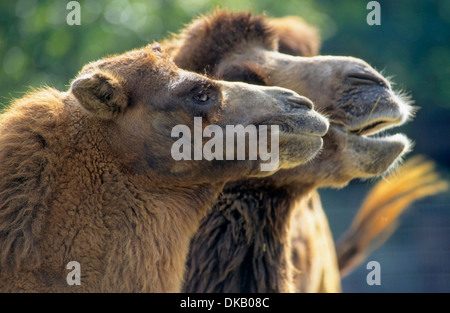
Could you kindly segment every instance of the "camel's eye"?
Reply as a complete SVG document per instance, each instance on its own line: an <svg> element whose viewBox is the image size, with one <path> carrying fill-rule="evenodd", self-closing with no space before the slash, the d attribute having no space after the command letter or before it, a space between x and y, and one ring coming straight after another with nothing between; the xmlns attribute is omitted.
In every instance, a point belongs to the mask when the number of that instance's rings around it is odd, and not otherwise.
<svg viewBox="0 0 450 313"><path fill-rule="evenodd" d="M205 93L199 93L193 96L194 100L195 100L202 103L208 101L209 99L208 95Z"/></svg>

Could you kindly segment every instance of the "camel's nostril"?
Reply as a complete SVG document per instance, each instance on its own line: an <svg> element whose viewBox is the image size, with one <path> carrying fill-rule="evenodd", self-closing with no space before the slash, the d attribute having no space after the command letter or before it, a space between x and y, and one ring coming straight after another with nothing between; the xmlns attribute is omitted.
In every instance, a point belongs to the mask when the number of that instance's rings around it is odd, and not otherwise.
<svg viewBox="0 0 450 313"><path fill-rule="evenodd" d="M304 108L313 109L314 107L313 103L308 98L304 97L295 96L291 96L287 98L287 99L292 108Z"/></svg>
<svg viewBox="0 0 450 313"><path fill-rule="evenodd" d="M384 87L389 88L389 86L386 80L380 77L367 73L355 72L357 73L351 73L347 75L347 77L351 83L351 84L358 85L378 85Z"/></svg>

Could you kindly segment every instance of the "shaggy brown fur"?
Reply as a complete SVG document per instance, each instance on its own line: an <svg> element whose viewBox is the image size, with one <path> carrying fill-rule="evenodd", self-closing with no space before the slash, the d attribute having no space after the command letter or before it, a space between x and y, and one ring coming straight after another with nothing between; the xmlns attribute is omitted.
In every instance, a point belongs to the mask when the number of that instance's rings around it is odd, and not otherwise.
<svg viewBox="0 0 450 313"><path fill-rule="evenodd" d="M336 253L332 234L328 224L328 221L322 206L319 194L316 189L309 194L299 198L295 208L293 210L290 224L289 241L291 245L292 256L292 261L294 269L293 279L295 286L295 292L336 292L340 291L340 277L336 260Z"/></svg>
<svg viewBox="0 0 450 313"><path fill-rule="evenodd" d="M271 27L264 21L264 17L260 16L253 17L248 13L238 14L231 16L224 11L219 11L213 16L204 16L201 20L203 24L199 29L195 23L185 29L186 38L183 39L183 44L178 47L179 49L173 59L178 66L184 69L199 72L205 71L212 72L216 71L216 65L220 63L227 55L231 51L235 51L244 50L248 43L256 43L261 46L271 50L277 50L277 38L275 33ZM185 52L190 56L194 50L195 57L191 58L184 57Z"/></svg>
<svg viewBox="0 0 450 313"><path fill-rule="evenodd" d="M295 290L293 284L294 271L291 263L290 232L291 215L297 210L305 210L309 207L314 208L318 198L315 189L320 186L343 186L355 177L370 177L385 172L405 150L407 143L402 139L382 143L360 135L369 134L385 127L384 120L396 121L391 126L405 121L409 111L408 106L392 92L388 82L363 61L351 58L327 57L297 58L278 53L273 50L276 44L264 44L273 39L274 30L268 25L259 29L267 29L267 40L252 40L253 36L245 35L246 40L237 47L230 43L227 47L222 45L223 56L213 58L218 63L205 65L200 71L213 77L288 87L307 95L314 101L316 106L331 117L332 126L324 139L324 147L320 155L307 165L279 173L263 180L249 180L227 185L215 206L216 210L204 219L198 232L192 241L185 287L187 292L283 292ZM172 56L177 63L190 69L193 63L197 69L201 61L200 53L217 50L213 41L207 38L199 40L197 36L212 33L219 38L233 32L233 19L241 20L248 13L232 13L220 10L211 16L199 18L193 22L173 41L169 41ZM327 290L340 291L340 282L337 262L333 248L328 250L328 264L334 277ZM325 239L329 230L326 224L320 236ZM190 45L191 38L197 38L199 44L195 46ZM266 23L264 19L257 17L258 23ZM391 118L388 112L398 112ZM258 208L258 216L252 213ZM323 214L320 205L318 213ZM326 240L332 247L332 240Z"/></svg>
<svg viewBox="0 0 450 313"><path fill-rule="evenodd" d="M288 16L280 18L269 18L267 23L275 29L278 37L278 51L295 56L313 56L318 55L321 44L321 38L318 29L307 23L302 18L295 16Z"/></svg>
<svg viewBox="0 0 450 313"><path fill-rule="evenodd" d="M175 292L180 290L190 238L225 183L230 180L261 175L258 161L175 161L170 154L172 143L171 130L176 125L188 125L192 131L193 116L201 116L205 124L256 124L262 120L293 129L306 118L312 129L308 133L314 134L315 127L327 127L326 121L306 106L300 106L305 100L287 89L251 86L239 83L216 82L196 74L180 70L155 47L148 47L105 58L84 67L67 93L48 88L35 91L16 101L0 116L0 292ZM280 132L280 142L287 137L287 149L280 148L280 166L293 165L313 157L320 147L321 140L317 135L309 136ZM69 286L66 281L67 265L72 260L81 264L81 285ZM301 157L289 146L303 146L304 153ZM254 107L259 106L249 114L249 106Z"/></svg>
<svg viewBox="0 0 450 313"><path fill-rule="evenodd" d="M286 224L288 220L291 197L285 192L272 188L271 184L255 186L256 181L248 184L240 182L228 185L215 204L213 213L209 215L203 222L191 245L190 257L186 274L185 292L269 292L289 290L288 282L292 281L289 258L288 239L286 229ZM201 239L206 239L202 245L199 244Z"/></svg>

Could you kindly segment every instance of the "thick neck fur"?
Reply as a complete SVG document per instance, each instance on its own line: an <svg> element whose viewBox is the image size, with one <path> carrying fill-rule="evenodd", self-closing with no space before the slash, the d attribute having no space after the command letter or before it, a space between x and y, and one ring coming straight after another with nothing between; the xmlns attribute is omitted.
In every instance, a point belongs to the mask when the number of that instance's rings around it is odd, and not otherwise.
<svg viewBox="0 0 450 313"><path fill-rule="evenodd" d="M187 275L184 288L184 292L286 292L293 291L292 286L293 272L291 262L291 251L289 237L289 229L291 214L299 197L303 192L294 193L282 187L276 188L269 183L259 180L252 180L245 183L238 183L228 184L219 197L211 213L201 221L200 228L191 243L191 249L187 264Z"/></svg>
<svg viewBox="0 0 450 313"><path fill-rule="evenodd" d="M1 207L0 224L1 261L0 266L0 291L73 292L176 292L181 289L182 276L190 238L198 227L198 222L219 192L220 186L193 185L189 187L171 188L143 188L136 179L126 174L104 144L102 132L92 126L84 116L69 103L64 105L61 95L55 91L45 90L40 95L43 99L42 103L13 105L12 113L4 115L1 124L1 170L2 182L0 192ZM78 261L81 267L81 285L69 286L65 279L70 271L65 268L70 261ZM54 108L50 107L45 103L54 103Z"/></svg>

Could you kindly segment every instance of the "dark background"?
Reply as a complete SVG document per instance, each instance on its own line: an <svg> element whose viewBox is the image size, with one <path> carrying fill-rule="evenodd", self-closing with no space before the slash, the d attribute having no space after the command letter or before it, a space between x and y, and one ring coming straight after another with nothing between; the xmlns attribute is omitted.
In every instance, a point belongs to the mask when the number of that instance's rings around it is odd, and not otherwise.
<svg viewBox="0 0 450 313"><path fill-rule="evenodd" d="M31 87L51 86L64 91L85 63L112 53L120 53L166 37L177 31L199 14L211 12L217 6L238 10L248 10L273 16L298 15L320 28L323 40L321 54L346 55L362 58L396 82L396 88L409 93L420 108L414 121L396 130L403 132L416 143L411 155L422 154L435 161L441 176L449 180L450 122L450 1L431 1L411 0L381 1L381 26L369 26L366 22L368 1L354 0L315 0L245 0L213 1L203 0L81 1L81 26L69 26L66 22L68 1L30 0L0 2L0 106L6 106L12 98L20 96ZM450 194L446 193L416 202L403 216L401 226L389 241L371 255L367 261L375 260L381 263L381 286L367 286L365 264L342 281L345 292L450 292ZM364 182L355 181L343 190L321 190L323 203L328 215L335 239L345 231L367 192L376 181Z"/></svg>

